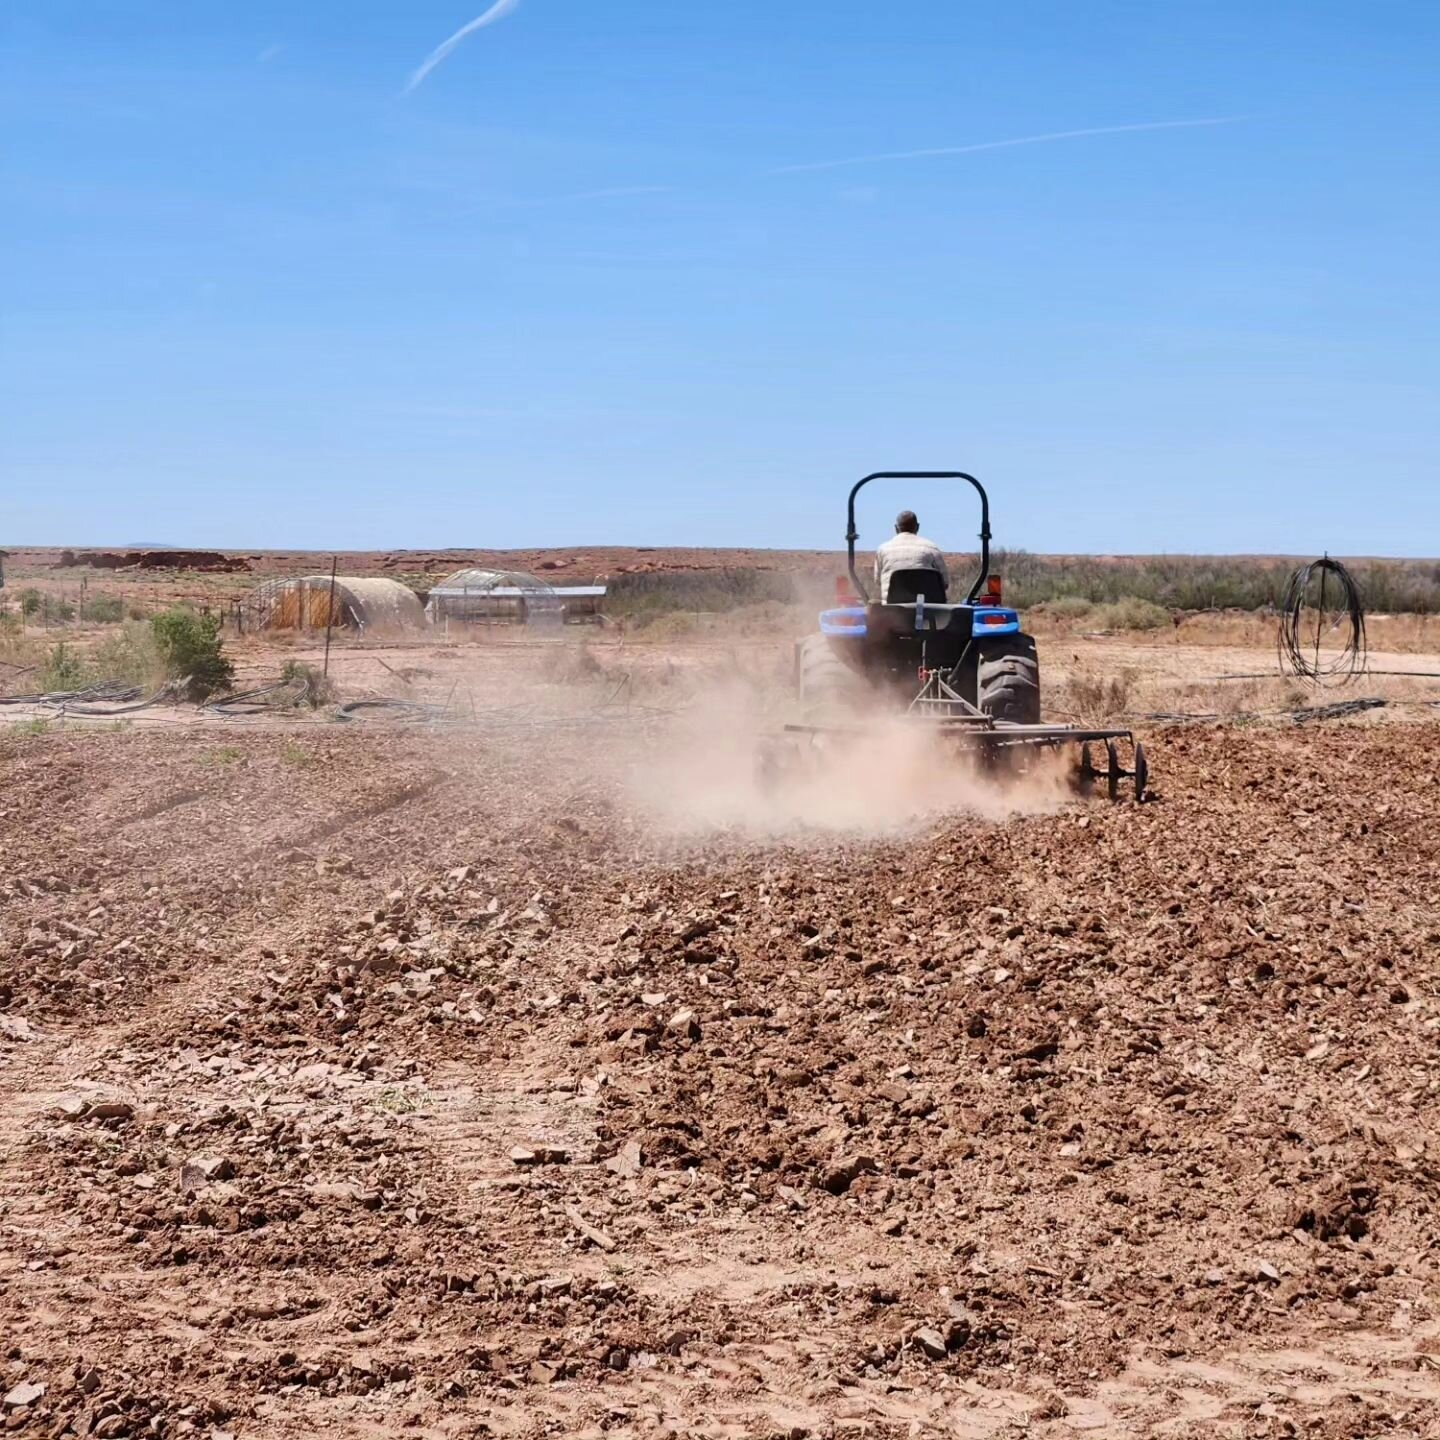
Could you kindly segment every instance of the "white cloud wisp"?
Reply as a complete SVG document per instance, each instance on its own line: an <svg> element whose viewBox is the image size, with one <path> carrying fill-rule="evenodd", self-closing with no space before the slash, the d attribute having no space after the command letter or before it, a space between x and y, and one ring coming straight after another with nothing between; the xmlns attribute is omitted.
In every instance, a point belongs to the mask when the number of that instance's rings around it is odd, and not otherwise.
<svg viewBox="0 0 1440 1440"><path fill-rule="evenodd" d="M1245 117L1234 116L1142 123L1068 130L960 146L939 147L850 157L825 161L794 164L773 168L768 174L787 174L825 171L867 164L962 155L1090 137L1163 130L1217 126L1235 123Z"/></svg>
<svg viewBox="0 0 1440 1440"><path fill-rule="evenodd" d="M520 0L498 0L482 14L464 26L435 49L411 75L401 93L406 96L411 93L472 34L509 16L519 7Z"/></svg>

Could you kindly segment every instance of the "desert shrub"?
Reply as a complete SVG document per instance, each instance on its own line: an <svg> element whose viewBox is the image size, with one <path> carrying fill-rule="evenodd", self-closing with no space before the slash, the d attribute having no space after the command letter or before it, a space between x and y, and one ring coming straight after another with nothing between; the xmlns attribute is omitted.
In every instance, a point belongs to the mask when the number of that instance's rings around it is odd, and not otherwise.
<svg viewBox="0 0 1440 1440"><path fill-rule="evenodd" d="M91 650L89 668L97 681L115 681L149 690L158 689L166 676L166 666L161 657L155 636L149 626L131 621L118 631L99 640Z"/></svg>
<svg viewBox="0 0 1440 1440"><path fill-rule="evenodd" d="M125 603L120 597L97 595L86 598L80 609L80 618L87 622L103 624L117 624L125 617Z"/></svg>
<svg viewBox="0 0 1440 1440"><path fill-rule="evenodd" d="M1429 614L1440 610L1440 565L1420 562L1402 563L1377 562L1368 565L1351 567L1361 592L1363 602L1370 611L1378 613L1410 613Z"/></svg>
<svg viewBox="0 0 1440 1440"><path fill-rule="evenodd" d="M28 589L21 592L20 598L22 615L29 620L37 619L47 624L71 622L76 616L75 606L70 602L34 589Z"/></svg>
<svg viewBox="0 0 1440 1440"><path fill-rule="evenodd" d="M793 602L796 598L796 577L786 572L755 569L716 569L709 570L623 575L609 582L604 611L611 617L642 623L648 618L673 612L714 613L767 601Z"/></svg>
<svg viewBox="0 0 1440 1440"><path fill-rule="evenodd" d="M1037 607L1037 612L1042 612L1051 618L1064 619L1078 619L1088 616L1094 609L1094 603L1086 597L1075 595L1065 595L1043 602Z"/></svg>
<svg viewBox="0 0 1440 1440"><path fill-rule="evenodd" d="M1274 611L1300 558L1176 556L1040 556L1021 550L993 550L989 569L1003 577L1006 602L1025 610L1045 603L1049 614L1064 617L1067 611L1048 608L1057 603L1073 607L1072 618L1079 618L1082 603L1098 606L1138 599L1172 612L1218 610ZM729 612L771 601L817 609L834 603L833 580L844 568L834 559L796 573L773 570L721 569L622 575L611 580L605 607L606 615L638 629L660 614ZM1350 564L1371 613L1440 613L1440 565L1436 561L1368 560ZM979 567L977 554L951 554L952 594L967 590ZM871 559L860 556L861 578L869 578Z"/></svg>
<svg viewBox="0 0 1440 1440"><path fill-rule="evenodd" d="M305 688L303 703L314 709L336 702L337 696L335 684L316 667L295 659L289 659L281 671L282 682L288 684L304 681Z"/></svg>
<svg viewBox="0 0 1440 1440"><path fill-rule="evenodd" d="M38 689L42 693L69 691L80 689L89 682L89 672L82 657L63 641L51 648L39 673Z"/></svg>
<svg viewBox="0 0 1440 1440"><path fill-rule="evenodd" d="M10 637L19 635L23 629L23 621L20 615L7 611L0 614L0 636Z"/></svg>
<svg viewBox="0 0 1440 1440"><path fill-rule="evenodd" d="M1150 601L1134 597L1130 597L1097 607L1092 613L1093 621L1097 629L1124 630L1152 630L1169 625L1172 621L1169 612Z"/></svg>
<svg viewBox="0 0 1440 1440"><path fill-rule="evenodd" d="M1129 598L1143 599L1168 609L1195 611L1217 609L1268 610L1278 606L1299 560L1243 556L1037 556L1024 550L994 550L990 569L1004 577L1007 602L1025 608L1073 595L1101 605ZM1440 566L1434 561L1373 560L1350 564L1368 608L1373 612L1430 614L1440 611ZM967 555L952 558L952 573L963 577L973 574L979 558Z"/></svg>
<svg viewBox="0 0 1440 1440"><path fill-rule="evenodd" d="M203 615L186 606L176 606L155 617L150 624L159 656L168 678L184 681L188 698L202 700L229 685L233 677L233 666L224 656L220 632L221 622L219 615Z"/></svg>

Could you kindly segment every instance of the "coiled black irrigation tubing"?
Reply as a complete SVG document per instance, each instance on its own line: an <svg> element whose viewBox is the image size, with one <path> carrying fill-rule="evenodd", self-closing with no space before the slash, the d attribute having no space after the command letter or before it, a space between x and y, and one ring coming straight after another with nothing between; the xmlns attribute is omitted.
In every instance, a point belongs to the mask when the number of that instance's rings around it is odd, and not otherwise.
<svg viewBox="0 0 1440 1440"><path fill-rule="evenodd" d="M1290 579L1281 607L1278 650L1281 671L1319 683L1332 679L1346 684L1364 672L1366 667L1365 615L1359 585L1342 562L1326 556L1296 570ZM1337 650L1335 643L1340 636L1344 641Z"/></svg>

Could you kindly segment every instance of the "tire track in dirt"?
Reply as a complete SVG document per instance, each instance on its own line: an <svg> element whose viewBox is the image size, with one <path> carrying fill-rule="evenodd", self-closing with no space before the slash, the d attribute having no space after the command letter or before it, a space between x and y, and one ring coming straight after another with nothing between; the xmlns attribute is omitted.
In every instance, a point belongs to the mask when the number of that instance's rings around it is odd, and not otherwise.
<svg viewBox="0 0 1440 1440"><path fill-rule="evenodd" d="M301 848L322 842L374 819L381 817L426 796L451 777L440 771L430 776L411 783L396 791L348 810L322 822L291 832L283 832L273 840L253 847L243 857L250 858L269 851L273 845Z"/></svg>
<svg viewBox="0 0 1440 1440"><path fill-rule="evenodd" d="M117 834L148 821L171 813L179 808L216 793L202 788L188 788L158 800L122 820L115 828Z"/></svg>

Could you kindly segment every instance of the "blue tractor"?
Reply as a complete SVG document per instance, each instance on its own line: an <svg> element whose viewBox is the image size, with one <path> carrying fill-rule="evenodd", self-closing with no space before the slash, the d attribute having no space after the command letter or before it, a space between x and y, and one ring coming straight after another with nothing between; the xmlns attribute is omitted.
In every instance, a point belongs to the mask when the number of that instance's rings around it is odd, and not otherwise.
<svg viewBox="0 0 1440 1440"><path fill-rule="evenodd" d="M1080 745L1078 776L1085 787L1104 779L1113 798L1122 779L1133 779L1136 799L1144 799L1148 780L1145 752L1127 729L1091 729L1042 723L1039 657L1034 639L1023 631L1018 611L1003 605L1000 580L989 571L991 533L988 498L978 479L964 472L876 472L856 482L849 494L846 531L849 590L840 603L820 613L818 632L803 639L796 648L796 683L804 722L786 727L791 734L819 736L852 730L879 714L901 715L942 729L957 747L975 752L986 764L1022 760L1025 754L1066 745ZM870 597L856 567L856 498L865 485L880 480L957 480L973 486L981 505L979 572L963 597L947 595L944 578L935 570L892 571L886 597ZM1095 768L1089 745L1105 746L1106 769ZM1120 745L1134 746L1131 768L1121 766Z"/></svg>

